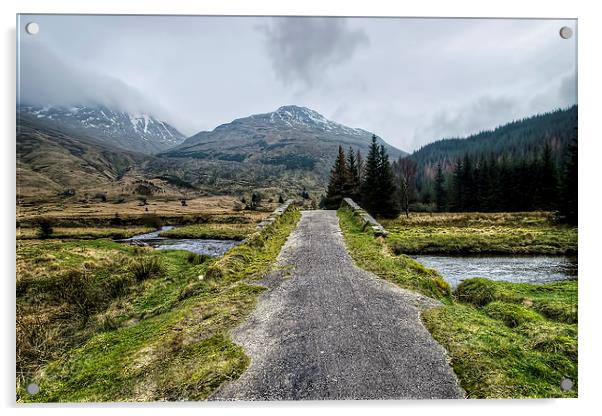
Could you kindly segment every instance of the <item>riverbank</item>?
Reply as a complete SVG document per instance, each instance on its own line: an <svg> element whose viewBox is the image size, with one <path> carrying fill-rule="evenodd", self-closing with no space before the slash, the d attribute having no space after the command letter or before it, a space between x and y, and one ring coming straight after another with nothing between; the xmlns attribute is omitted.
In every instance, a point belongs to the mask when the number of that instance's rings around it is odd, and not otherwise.
<svg viewBox="0 0 602 416"><path fill-rule="evenodd" d="M390 238L401 230L391 231L388 238L374 238L372 233L363 231L348 209L340 209L338 213L340 225L349 251L357 265L401 286L441 300L444 306L425 311L422 315L423 322L432 335L448 352L454 370L469 398L507 398L576 397L578 381L577 362L577 281L564 281L544 285L524 283L495 282L485 279L468 279L452 291L436 270L429 269L400 251L398 239ZM427 214L412 219L414 226L409 227L405 219L382 221L382 225L405 223L404 228L444 227L451 223L480 228L492 226L490 222L497 222L497 227L513 228L512 222L520 214L467 214L432 217ZM524 216L525 221L537 220L533 226L543 231L542 222L548 224L541 214ZM564 378L570 378L575 385L567 391L563 391L559 385Z"/></svg>
<svg viewBox="0 0 602 416"><path fill-rule="evenodd" d="M502 254L577 254L578 235L576 227L555 223L552 213L540 212L511 213L412 213L409 218L402 216L393 220L381 220L381 224L390 232L387 240L394 253L415 254L460 254L479 253Z"/></svg>
<svg viewBox="0 0 602 416"><path fill-rule="evenodd" d="M229 331L240 323L254 307L256 296L264 289L241 281L247 277L259 276L267 271L299 218L298 210L292 209L252 239L254 244L243 244L234 248L220 260L176 250L163 251L117 243L106 239L88 240L19 240L17 244L17 393L19 401L120 401L203 400L225 381L239 377L249 361L242 349L231 341ZM40 387L40 393L32 397L24 392L24 385L35 381ZM224 278L217 278L215 270L224 270Z"/></svg>

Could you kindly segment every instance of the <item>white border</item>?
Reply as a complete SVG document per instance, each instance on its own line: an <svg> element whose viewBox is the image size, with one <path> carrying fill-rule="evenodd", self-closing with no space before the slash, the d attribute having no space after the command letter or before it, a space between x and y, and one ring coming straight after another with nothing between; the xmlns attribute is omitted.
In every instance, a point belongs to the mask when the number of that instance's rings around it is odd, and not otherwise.
<svg viewBox="0 0 602 416"><path fill-rule="evenodd" d="M75 415L85 410L97 415L143 413L147 415L162 415L168 412L197 415L212 412L223 414L297 414L332 412L341 409L348 413L364 414L372 409L380 413L434 413L467 415L476 414L505 415L518 412L561 414L590 413L594 408L600 382L600 358L596 353L600 344L597 299L602 292L596 260L600 222L595 211L600 208L600 159L602 155L600 127L600 75L602 71L599 52L602 22L594 1L558 0L539 1L509 0L502 1L446 0L424 0L411 2L338 0L301 0L297 1L253 0L192 1L188 0L89 0L85 1L65 0L4 0L0 2L2 27L2 95L0 112L4 134L1 140L2 211L3 231L1 256L4 267L3 279L2 360L1 395L4 406L9 408L9 412ZM579 400L533 400L452 402L448 401L366 402L314 402L230 404L199 403L122 405L109 410L106 405L32 407L28 406L14 407L14 287L15 149L15 13L71 13L288 15L405 16L465 17L508 17L579 18L579 129L580 205L579 267L580 271Z"/></svg>

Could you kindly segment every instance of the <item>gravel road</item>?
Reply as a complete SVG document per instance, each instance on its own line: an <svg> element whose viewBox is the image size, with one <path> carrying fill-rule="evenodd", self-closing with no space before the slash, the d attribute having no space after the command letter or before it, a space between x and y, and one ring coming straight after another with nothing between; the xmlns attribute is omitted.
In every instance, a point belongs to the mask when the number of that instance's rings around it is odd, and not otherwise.
<svg viewBox="0 0 602 416"><path fill-rule="evenodd" d="M269 289L260 296L258 306L249 319L233 332L234 341L243 346L252 363L238 380L226 384L212 396L212 400L310 400L333 399L436 399L465 397L447 360L445 351L431 336L420 321L419 310L439 305L437 301L399 288L355 266L345 247L335 211L304 211L296 229L292 232L280 253L276 266L263 282Z"/></svg>

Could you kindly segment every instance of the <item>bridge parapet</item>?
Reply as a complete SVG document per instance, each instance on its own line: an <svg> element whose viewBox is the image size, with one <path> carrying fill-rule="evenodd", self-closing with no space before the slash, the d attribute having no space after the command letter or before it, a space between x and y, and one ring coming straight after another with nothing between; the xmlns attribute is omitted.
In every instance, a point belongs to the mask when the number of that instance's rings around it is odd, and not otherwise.
<svg viewBox="0 0 602 416"><path fill-rule="evenodd" d="M364 231L369 226L375 236L381 236L385 237L388 235L388 231L381 225L368 213L362 208L354 201L350 198L344 198L341 205L349 208L358 219L362 222Z"/></svg>
<svg viewBox="0 0 602 416"><path fill-rule="evenodd" d="M288 199L271 213L269 217L257 224L256 229L261 230L267 226L273 224L277 219L279 217L286 212L286 211L294 201L293 199Z"/></svg>

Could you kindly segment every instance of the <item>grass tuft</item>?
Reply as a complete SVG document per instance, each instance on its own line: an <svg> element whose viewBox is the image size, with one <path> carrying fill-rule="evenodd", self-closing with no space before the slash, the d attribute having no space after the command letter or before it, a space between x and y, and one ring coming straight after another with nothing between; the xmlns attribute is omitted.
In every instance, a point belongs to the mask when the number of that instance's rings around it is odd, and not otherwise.
<svg viewBox="0 0 602 416"><path fill-rule="evenodd" d="M165 271L163 264L160 258L156 256L150 257L144 257L134 261L131 263L129 268L132 275L138 282L153 278L160 277Z"/></svg>

